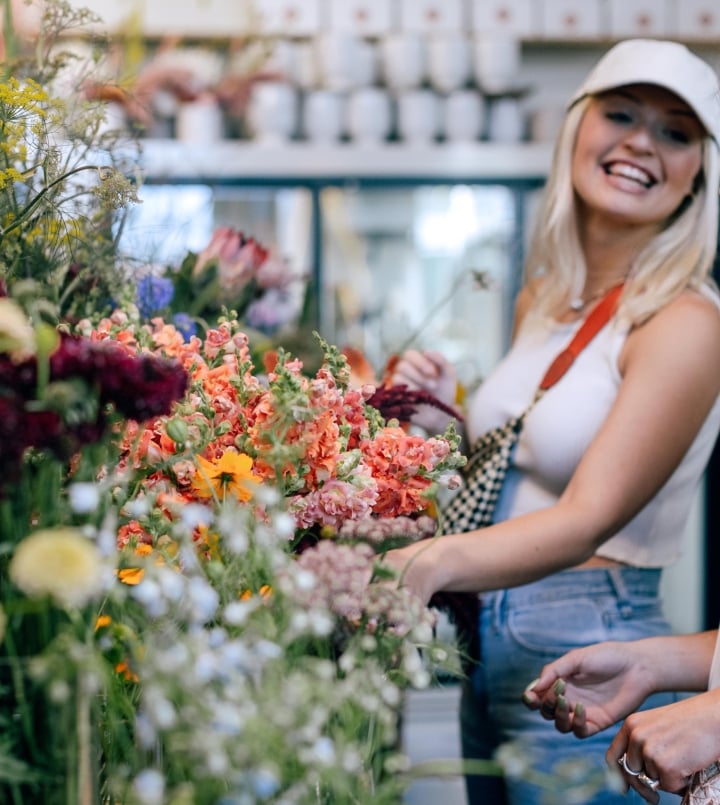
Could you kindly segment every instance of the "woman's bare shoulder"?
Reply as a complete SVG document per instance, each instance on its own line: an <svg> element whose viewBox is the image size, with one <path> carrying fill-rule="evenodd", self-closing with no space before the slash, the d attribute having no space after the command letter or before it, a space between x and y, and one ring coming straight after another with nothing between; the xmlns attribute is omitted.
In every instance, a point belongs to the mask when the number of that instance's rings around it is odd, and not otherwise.
<svg viewBox="0 0 720 805"><path fill-rule="evenodd" d="M708 356L714 355L718 358L712 362L720 368L720 308L718 301L703 293L693 290L686 290L659 310L642 324L632 329L628 337L623 353L624 363L632 359L634 355L656 354L670 360L672 355L678 360L687 362L701 355L707 360Z"/></svg>

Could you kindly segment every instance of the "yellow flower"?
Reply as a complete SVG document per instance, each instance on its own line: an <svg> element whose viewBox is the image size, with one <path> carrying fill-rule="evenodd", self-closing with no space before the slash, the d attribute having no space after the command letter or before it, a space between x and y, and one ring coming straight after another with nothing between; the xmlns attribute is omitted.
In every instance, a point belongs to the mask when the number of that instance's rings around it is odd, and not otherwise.
<svg viewBox="0 0 720 805"><path fill-rule="evenodd" d="M132 586L138 585L144 577L145 572L144 568L127 568L118 570L118 577L119 581L127 585Z"/></svg>
<svg viewBox="0 0 720 805"><path fill-rule="evenodd" d="M107 627L113 622L110 616L104 614L99 616L96 620L95 627L95 631L98 631Z"/></svg>
<svg viewBox="0 0 720 805"><path fill-rule="evenodd" d="M271 596L273 591L271 586L266 584L262 584L257 593L261 598L266 599ZM241 601L246 601L252 598L254 594L252 590L246 589L240 593L239 597Z"/></svg>
<svg viewBox="0 0 720 805"><path fill-rule="evenodd" d="M200 498L208 498L216 497L222 501L228 492L233 495L239 500L245 502L252 498L252 486L260 482L261 478L252 473L252 460L248 455L228 450L215 462L207 460L198 455L196 457L199 467L192 484L193 492Z"/></svg>
<svg viewBox="0 0 720 805"><path fill-rule="evenodd" d="M132 567L118 570L117 574L119 581L127 585L132 586L138 585L143 579L145 574L144 568L140 567ZM134 547L134 553L139 556L148 556L152 554L153 550L152 546L146 543L140 543Z"/></svg>
<svg viewBox="0 0 720 805"><path fill-rule="evenodd" d="M115 670L125 681L132 682L138 682L140 677L133 671L127 662L123 661L115 664Z"/></svg>
<svg viewBox="0 0 720 805"><path fill-rule="evenodd" d="M102 558L95 545L84 537L78 529L61 527L36 531L26 538L18 545L9 567L10 577L17 587L28 596L35 598L49 596L58 604L65 607L81 607L91 601L102 589Z"/></svg>
<svg viewBox="0 0 720 805"><path fill-rule="evenodd" d="M0 352L8 352L13 361L20 361L33 355L36 349L35 332L20 306L10 298L4 297L0 299Z"/></svg>

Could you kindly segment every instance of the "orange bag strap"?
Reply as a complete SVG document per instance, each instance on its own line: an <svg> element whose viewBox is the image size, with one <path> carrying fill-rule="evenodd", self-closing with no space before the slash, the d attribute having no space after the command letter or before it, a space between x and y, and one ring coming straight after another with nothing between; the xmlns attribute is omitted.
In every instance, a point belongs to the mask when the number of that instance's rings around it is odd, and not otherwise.
<svg viewBox="0 0 720 805"><path fill-rule="evenodd" d="M539 391L546 391L561 379L581 352L610 319L615 311L624 285L620 283L612 288L593 308L567 347L560 352L549 367L539 385Z"/></svg>

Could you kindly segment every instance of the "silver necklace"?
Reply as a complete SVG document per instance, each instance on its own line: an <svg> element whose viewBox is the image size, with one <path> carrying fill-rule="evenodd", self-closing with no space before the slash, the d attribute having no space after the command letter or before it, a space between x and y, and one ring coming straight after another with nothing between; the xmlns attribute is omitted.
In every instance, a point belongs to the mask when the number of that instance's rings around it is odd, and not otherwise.
<svg viewBox="0 0 720 805"><path fill-rule="evenodd" d="M574 312L578 312L584 309L588 304L609 292L609 291L626 280L623 279L602 288L587 297L581 295L570 299L569 306Z"/></svg>

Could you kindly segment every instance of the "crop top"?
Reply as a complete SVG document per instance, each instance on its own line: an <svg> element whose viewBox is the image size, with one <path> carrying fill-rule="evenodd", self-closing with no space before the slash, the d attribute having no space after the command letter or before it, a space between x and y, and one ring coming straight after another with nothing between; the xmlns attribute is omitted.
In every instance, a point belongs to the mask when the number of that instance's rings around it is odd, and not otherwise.
<svg viewBox="0 0 720 805"><path fill-rule="evenodd" d="M495 513L495 521L503 520L553 505L564 490L585 451L605 420L616 398L621 380L617 362L629 330L611 320L580 354L567 374L543 396L527 416ZM672 564L682 552L682 537L693 501L720 428L720 395L683 459L663 486L638 514L595 552L597 556L639 567L662 567ZM579 328L580 322L560 323L531 310L524 319L511 348L473 395L468 406L467 429L471 444L479 435L521 413L532 398L546 369ZM720 305L715 295L708 290L707 294Z"/></svg>

